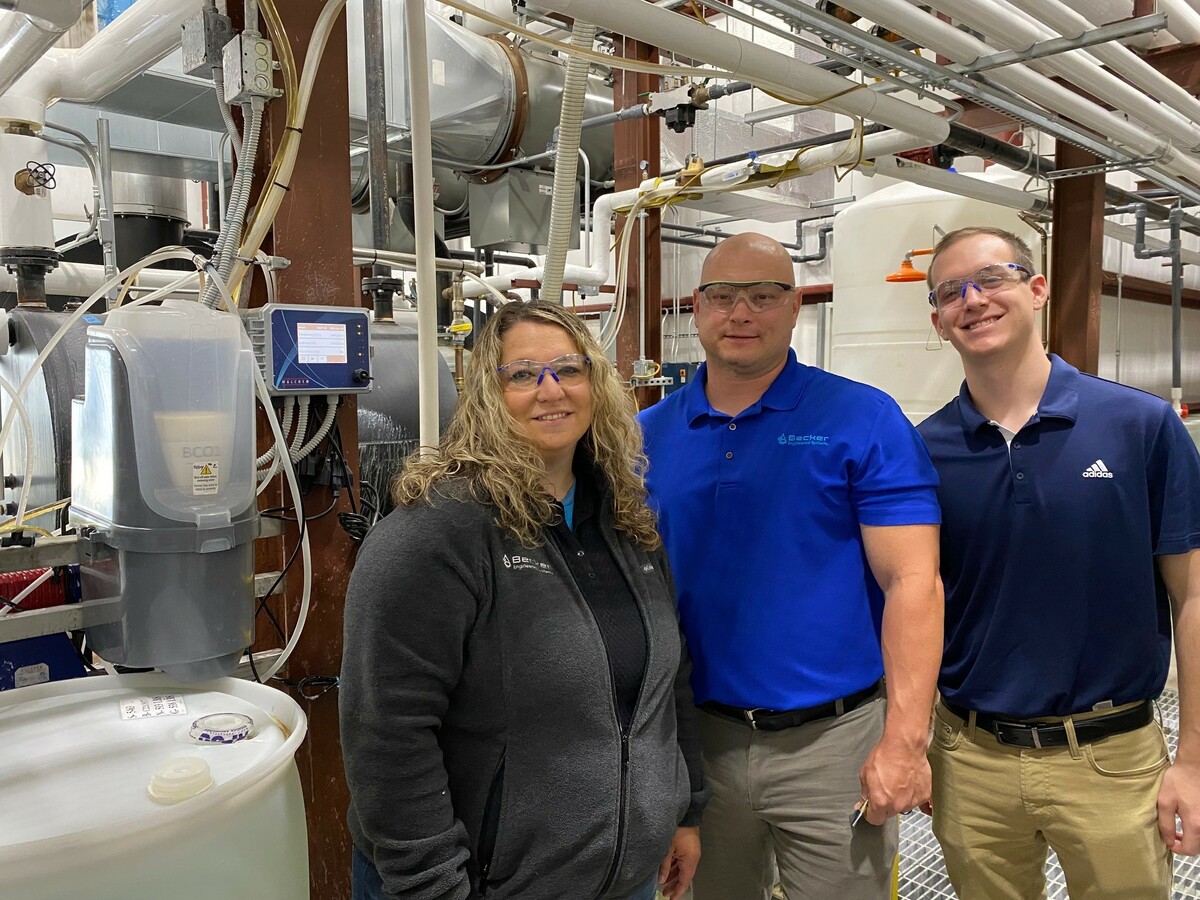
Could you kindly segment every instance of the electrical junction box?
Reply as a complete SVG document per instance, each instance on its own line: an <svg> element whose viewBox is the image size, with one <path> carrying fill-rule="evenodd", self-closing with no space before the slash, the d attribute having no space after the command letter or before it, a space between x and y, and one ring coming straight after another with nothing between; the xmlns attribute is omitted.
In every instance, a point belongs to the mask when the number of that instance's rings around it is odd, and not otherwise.
<svg viewBox="0 0 1200 900"><path fill-rule="evenodd" d="M270 393L277 396L294 395L363 393L370 390L371 373L370 314L366 309L319 305L270 304L241 312L243 321Z"/></svg>
<svg viewBox="0 0 1200 900"><path fill-rule="evenodd" d="M553 196L553 174L512 169L495 181L487 184L471 183L468 188L471 243L473 247L521 252L540 252L548 244ZM573 215L570 242L570 249L578 248L579 230Z"/></svg>

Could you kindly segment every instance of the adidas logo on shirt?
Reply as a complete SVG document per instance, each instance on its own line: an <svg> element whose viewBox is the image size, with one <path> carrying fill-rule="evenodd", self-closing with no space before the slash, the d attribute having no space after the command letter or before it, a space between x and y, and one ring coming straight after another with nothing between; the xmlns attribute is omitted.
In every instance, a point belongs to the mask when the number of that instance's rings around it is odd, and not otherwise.
<svg viewBox="0 0 1200 900"><path fill-rule="evenodd" d="M1103 461L1099 459L1082 472L1083 478L1103 478L1112 479L1114 476L1112 472L1108 470Z"/></svg>

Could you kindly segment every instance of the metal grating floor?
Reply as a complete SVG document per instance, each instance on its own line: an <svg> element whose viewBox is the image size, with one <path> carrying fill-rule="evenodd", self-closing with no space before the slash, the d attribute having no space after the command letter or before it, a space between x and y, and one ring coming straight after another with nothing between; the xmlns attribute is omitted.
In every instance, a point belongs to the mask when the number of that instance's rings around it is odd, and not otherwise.
<svg viewBox="0 0 1200 900"><path fill-rule="evenodd" d="M900 819L900 861L899 900L955 900L956 896L946 875L940 849L932 833L930 818L918 812ZM1172 900L1189 900L1200 897L1200 857L1176 858L1174 864L1175 886ZM1177 692L1165 690L1158 703L1170 750L1174 753L1177 742L1179 704ZM1068 896L1062 871L1052 851L1046 867L1049 900L1067 900Z"/></svg>

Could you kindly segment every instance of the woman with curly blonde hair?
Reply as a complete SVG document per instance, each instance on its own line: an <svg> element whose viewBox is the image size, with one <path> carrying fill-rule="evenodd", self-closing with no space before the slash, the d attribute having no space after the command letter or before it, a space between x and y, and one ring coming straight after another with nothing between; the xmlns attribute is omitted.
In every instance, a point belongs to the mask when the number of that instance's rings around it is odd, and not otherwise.
<svg viewBox="0 0 1200 900"><path fill-rule="evenodd" d="M439 448L411 459L392 487L397 508L377 526L363 546L347 592L340 703L343 751L351 797L349 820L354 844L353 899L434 898L652 900L657 889L673 900L685 894L699 858L698 819L706 798L686 654L678 629L673 585L643 483L644 460L633 400L584 322L558 305L510 303L493 316L477 340L459 403Z"/></svg>

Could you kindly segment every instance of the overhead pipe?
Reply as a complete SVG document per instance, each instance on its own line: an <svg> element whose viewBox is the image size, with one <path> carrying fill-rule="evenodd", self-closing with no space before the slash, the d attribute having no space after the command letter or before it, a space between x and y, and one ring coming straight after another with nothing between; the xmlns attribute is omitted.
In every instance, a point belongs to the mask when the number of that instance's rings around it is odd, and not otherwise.
<svg viewBox="0 0 1200 900"><path fill-rule="evenodd" d="M916 145L940 143L948 131L948 122L936 114L893 97L883 95L824 70L739 37L639 0L539 0L540 7L578 18L622 34L630 34L657 47L701 60L761 87L850 116L874 120L920 139Z"/></svg>
<svg viewBox="0 0 1200 900"><path fill-rule="evenodd" d="M1018 172L1043 176L1053 173L1055 169L1055 161L967 127L953 124L944 145L970 155L976 155L990 159ZM1111 204L1120 205L1134 203L1144 203L1149 217L1162 221L1168 221L1170 208L1157 203L1150 202L1141 196L1109 184L1106 187L1106 201ZM1200 218L1184 214L1183 222L1189 232L1200 235Z"/></svg>
<svg viewBox="0 0 1200 900"><path fill-rule="evenodd" d="M562 281L583 286L595 287L607 283L612 259L608 243L617 210L630 208L642 193L667 186L662 177L645 180L639 188L604 195L597 200L593 210L593 223L591 243L592 263L590 267L566 265ZM867 136L863 139L861 150L864 158L872 158L880 155L903 152L923 144L921 139L904 132L889 131ZM848 140L837 144L813 148L804 155L805 172L814 171L839 159L859 142ZM514 277L541 281L544 269L539 267L518 274L490 276L482 280L502 292L511 289ZM482 295L487 290L481 283L464 284L465 295L469 298ZM705 178L716 177L711 169L706 171Z"/></svg>
<svg viewBox="0 0 1200 900"><path fill-rule="evenodd" d="M730 237L734 234L716 229L665 222L659 227L687 234L706 236L722 239ZM779 242L782 247L789 249L803 251L804 247L802 243Z"/></svg>
<svg viewBox="0 0 1200 900"><path fill-rule="evenodd" d="M1104 236L1131 246L1139 243L1135 229L1106 219L1104 223ZM1200 252L1182 248L1180 254L1181 260L1186 265L1200 265ZM1169 249L1169 243L1145 234L1141 242L1147 247L1158 249ZM1113 215L1109 211L1106 215Z"/></svg>
<svg viewBox="0 0 1200 900"><path fill-rule="evenodd" d="M1035 193L1001 185L890 155L876 158L873 166L863 169L868 176L880 175L910 182L961 196L980 200L1009 208L1036 213L1045 213L1050 207L1048 199Z"/></svg>
<svg viewBox="0 0 1200 900"><path fill-rule="evenodd" d="M1182 43L1187 44L1200 43L1200 14L1183 0L1158 0L1159 9L1168 15L1168 25L1167 30Z"/></svg>
<svg viewBox="0 0 1200 900"><path fill-rule="evenodd" d="M1144 205L1139 204L1134 211L1135 215L1137 241L1134 246L1134 256L1139 259L1168 257L1171 268L1171 299L1172 373L1171 402L1176 412L1181 412L1182 396L1182 285L1181 232L1182 210L1178 207L1172 208L1169 216L1170 238L1167 249L1151 249L1145 246L1145 225L1146 211Z"/></svg>
<svg viewBox="0 0 1200 900"><path fill-rule="evenodd" d="M810 254L804 254L798 258L794 256L792 258L794 262L806 263L823 261L828 256L828 238L835 228L833 222L825 222L819 226L817 230L818 240L818 247L816 251Z"/></svg>
<svg viewBox="0 0 1200 900"><path fill-rule="evenodd" d="M201 10L204 0L140 0L79 49L52 50L40 59L0 97L0 120L28 122L40 127L44 122L47 105L57 100L85 103L94 103L146 70L180 45L182 24Z"/></svg>
<svg viewBox="0 0 1200 900"><path fill-rule="evenodd" d="M1153 157L1157 160L1151 167L1200 183L1200 162L1145 133L1141 128L1024 66L1015 65L988 73L992 81L1069 118L1142 156ZM959 63L968 64L992 52L992 48L972 36L902 0L846 0L841 5L901 34L914 38L930 49ZM1143 98L1145 105L1151 104L1148 98Z"/></svg>
<svg viewBox="0 0 1200 900"><path fill-rule="evenodd" d="M755 150L760 156L780 152L805 148L824 146L845 141L853 135L853 129L846 129L806 138ZM730 163L744 159L745 154L737 154L706 161L708 165L715 166ZM870 124L863 128L863 137L888 131L884 125ZM660 176L664 179L673 178L683 171L683 168L664 173Z"/></svg>
<svg viewBox="0 0 1200 900"><path fill-rule="evenodd" d="M1171 110L1163 107L1129 83L1102 69L1098 62L1079 49L1041 60L1038 65L1097 96L1103 97L1114 106L1182 146L1192 149L1200 148L1200 129ZM1012 50L1023 50L1055 34L1031 22L1022 15L994 0L932 0L934 6L958 22L988 35L990 42Z"/></svg>
<svg viewBox="0 0 1200 900"><path fill-rule="evenodd" d="M0 9L14 10L14 14L5 17L0 25L0 93L6 91L33 65L79 20L84 9L91 5L92 0L43 0L0 0Z"/></svg>
<svg viewBox="0 0 1200 900"><path fill-rule="evenodd" d="M1135 53L1119 42L1111 42L1087 48L1087 52L1116 72L1192 121L1200 121L1200 101L1151 66ZM1058 0L1006 0L1009 4L1037 18L1064 36L1072 39L1081 37L1098 25Z"/></svg>

